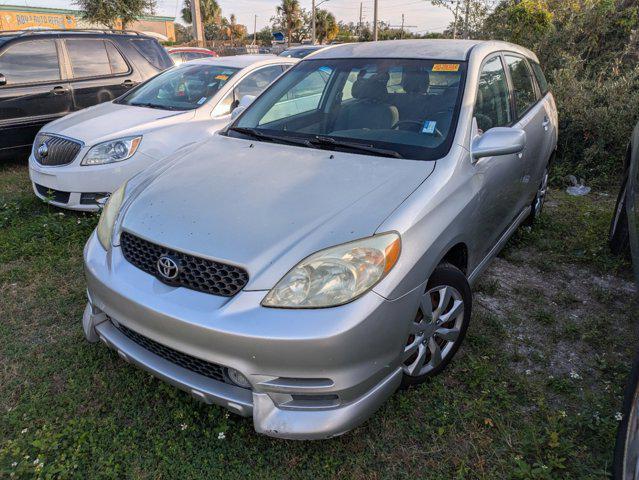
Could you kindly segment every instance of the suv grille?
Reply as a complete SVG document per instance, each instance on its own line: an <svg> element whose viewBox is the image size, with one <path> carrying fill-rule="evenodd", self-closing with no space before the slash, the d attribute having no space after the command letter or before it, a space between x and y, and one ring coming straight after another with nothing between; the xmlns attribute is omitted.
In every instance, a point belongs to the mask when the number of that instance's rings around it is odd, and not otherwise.
<svg viewBox="0 0 639 480"><path fill-rule="evenodd" d="M82 143L72 140L54 135L41 133L36 136L33 150L36 161L42 165L47 166L59 166L68 164L72 162L78 154L82 147ZM40 150L43 145L46 145L46 154Z"/></svg>
<svg viewBox="0 0 639 480"><path fill-rule="evenodd" d="M200 375L219 381L226 382L226 378L224 372L224 367L203 360L172 349L138 333L122 325L113 323L117 329L128 338L143 348L160 357L170 362Z"/></svg>
<svg viewBox="0 0 639 480"><path fill-rule="evenodd" d="M140 238L123 230L121 235L120 242L125 259L138 268L156 277L160 280L173 286L179 286L215 295L231 297L241 290L248 283L248 273L242 268L197 257L163 247ZM173 280L168 281L160 275L158 268L158 260L163 256L169 256L180 264L177 277Z"/></svg>

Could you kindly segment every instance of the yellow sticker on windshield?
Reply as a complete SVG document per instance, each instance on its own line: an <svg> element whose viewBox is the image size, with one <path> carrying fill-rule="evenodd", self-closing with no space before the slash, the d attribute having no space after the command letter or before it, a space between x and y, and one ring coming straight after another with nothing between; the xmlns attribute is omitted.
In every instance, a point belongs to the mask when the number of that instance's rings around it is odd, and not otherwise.
<svg viewBox="0 0 639 480"><path fill-rule="evenodd" d="M228 79L229 77L226 75L218 75L214 78L217 80L224 80L224 81Z"/></svg>
<svg viewBox="0 0 639 480"><path fill-rule="evenodd" d="M434 64L432 70L434 72L455 72L459 71L460 65L461 64Z"/></svg>

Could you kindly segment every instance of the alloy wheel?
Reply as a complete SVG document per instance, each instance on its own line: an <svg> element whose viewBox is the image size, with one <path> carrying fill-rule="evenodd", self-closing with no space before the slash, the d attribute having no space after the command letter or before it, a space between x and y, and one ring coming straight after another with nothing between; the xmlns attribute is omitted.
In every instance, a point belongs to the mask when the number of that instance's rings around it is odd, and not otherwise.
<svg viewBox="0 0 639 480"><path fill-rule="evenodd" d="M448 285L441 285L428 290L423 294L417 314L411 325L410 334L404 349L404 372L411 377L419 377L427 374L438 367L451 353L456 341L459 339L464 319L464 303L461 293L453 287Z"/></svg>
<svg viewBox="0 0 639 480"><path fill-rule="evenodd" d="M549 177L548 169L546 168L543 175L542 181L537 192L533 206L534 217L538 218L541 213L545 200L547 192L548 181Z"/></svg>

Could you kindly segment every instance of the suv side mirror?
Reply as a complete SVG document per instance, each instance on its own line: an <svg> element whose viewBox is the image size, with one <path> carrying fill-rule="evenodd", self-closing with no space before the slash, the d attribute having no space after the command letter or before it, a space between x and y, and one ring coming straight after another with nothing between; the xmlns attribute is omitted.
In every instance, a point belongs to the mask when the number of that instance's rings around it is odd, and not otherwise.
<svg viewBox="0 0 639 480"><path fill-rule="evenodd" d="M244 95L241 99L236 107L232 109L231 117L234 119L238 117L251 103L255 100L256 96L250 95Z"/></svg>
<svg viewBox="0 0 639 480"><path fill-rule="evenodd" d="M6 85L7 81L6 82L6 77L2 74L0 74L0 86L2 86Z"/></svg>
<svg viewBox="0 0 639 480"><path fill-rule="evenodd" d="M496 156L508 155L520 153L524 150L526 143L526 134L524 130L516 128L502 127L496 127L489 130L482 135L474 138L471 144L471 153L473 161L477 161L481 158Z"/></svg>

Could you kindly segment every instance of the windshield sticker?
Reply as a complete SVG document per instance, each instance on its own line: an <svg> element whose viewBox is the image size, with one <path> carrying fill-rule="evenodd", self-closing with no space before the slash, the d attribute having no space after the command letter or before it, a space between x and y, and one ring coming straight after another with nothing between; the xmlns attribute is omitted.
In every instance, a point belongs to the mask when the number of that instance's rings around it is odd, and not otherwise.
<svg viewBox="0 0 639 480"><path fill-rule="evenodd" d="M429 120L425 121L422 129L422 133L429 134L433 134L435 131L437 123L436 121L427 121Z"/></svg>
<svg viewBox="0 0 639 480"><path fill-rule="evenodd" d="M206 102L207 98L208 97L201 97L199 101L196 103L199 105L201 105Z"/></svg>
<svg viewBox="0 0 639 480"><path fill-rule="evenodd" d="M229 79L228 75L225 75L222 74L215 76L216 81L217 80L221 80L225 81Z"/></svg>
<svg viewBox="0 0 639 480"><path fill-rule="evenodd" d="M455 72L459 71L460 65L461 64L434 64L432 70L434 72Z"/></svg>

